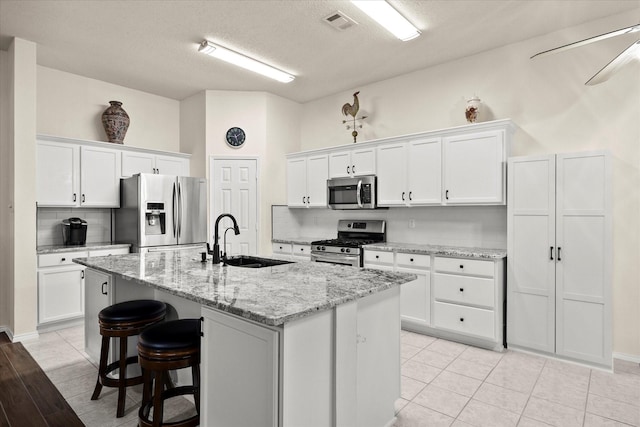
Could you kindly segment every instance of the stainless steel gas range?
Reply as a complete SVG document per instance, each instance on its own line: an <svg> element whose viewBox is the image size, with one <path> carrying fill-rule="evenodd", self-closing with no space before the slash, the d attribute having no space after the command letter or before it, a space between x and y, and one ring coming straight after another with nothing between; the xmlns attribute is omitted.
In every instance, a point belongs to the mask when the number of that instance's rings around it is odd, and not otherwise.
<svg viewBox="0 0 640 427"><path fill-rule="evenodd" d="M338 234L336 239L315 241L311 243L311 261L348 265L359 267L363 267L363 245L382 242L386 242L386 222L383 220L339 220L338 225Z"/></svg>

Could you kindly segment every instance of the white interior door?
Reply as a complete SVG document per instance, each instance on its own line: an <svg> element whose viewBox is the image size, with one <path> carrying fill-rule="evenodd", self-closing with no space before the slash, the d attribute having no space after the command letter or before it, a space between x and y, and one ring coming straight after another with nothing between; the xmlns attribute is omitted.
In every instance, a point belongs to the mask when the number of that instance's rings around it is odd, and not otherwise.
<svg viewBox="0 0 640 427"><path fill-rule="evenodd" d="M240 158L236 159L212 157L210 163L210 185L211 189L210 224L210 235L214 234L215 221L221 213L230 213L235 217L241 233L236 236L231 229L226 235L226 248L224 248L224 235L227 228L233 225L232 221L228 218L224 218L220 221L219 230L219 243L221 250L226 252L229 256L238 254L251 255L257 254L257 159Z"/></svg>

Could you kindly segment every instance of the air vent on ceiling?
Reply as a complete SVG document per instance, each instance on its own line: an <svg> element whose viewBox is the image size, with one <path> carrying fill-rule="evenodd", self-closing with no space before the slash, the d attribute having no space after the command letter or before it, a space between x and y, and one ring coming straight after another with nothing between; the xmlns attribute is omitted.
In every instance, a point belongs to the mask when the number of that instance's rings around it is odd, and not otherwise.
<svg viewBox="0 0 640 427"><path fill-rule="evenodd" d="M334 28L341 31L345 30L357 24L354 20L350 18L340 11L335 11L337 12L332 13L324 18L324 21Z"/></svg>

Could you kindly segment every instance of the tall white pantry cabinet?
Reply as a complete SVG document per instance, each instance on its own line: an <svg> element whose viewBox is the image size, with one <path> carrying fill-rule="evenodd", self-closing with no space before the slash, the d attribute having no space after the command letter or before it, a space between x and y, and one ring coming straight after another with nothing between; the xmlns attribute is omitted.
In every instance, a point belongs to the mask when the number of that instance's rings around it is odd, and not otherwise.
<svg viewBox="0 0 640 427"><path fill-rule="evenodd" d="M509 158L508 166L507 284L507 341L510 347L524 348L605 367L612 367L611 291L612 263L612 195L610 155L606 152L585 152L581 153Z"/></svg>

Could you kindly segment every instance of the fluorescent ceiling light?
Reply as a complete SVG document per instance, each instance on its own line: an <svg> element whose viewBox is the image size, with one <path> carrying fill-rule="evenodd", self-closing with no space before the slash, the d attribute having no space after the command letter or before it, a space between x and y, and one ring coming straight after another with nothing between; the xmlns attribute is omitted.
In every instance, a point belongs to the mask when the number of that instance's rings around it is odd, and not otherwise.
<svg viewBox="0 0 640 427"><path fill-rule="evenodd" d="M403 41L407 41L420 36L420 31L415 27L386 1L382 0L352 0L352 3L364 12L399 39Z"/></svg>
<svg viewBox="0 0 640 427"><path fill-rule="evenodd" d="M292 82L296 77L294 76L263 63L243 55L218 45L216 45L206 40L203 40L198 49L201 52L222 60L235 65L284 83Z"/></svg>

